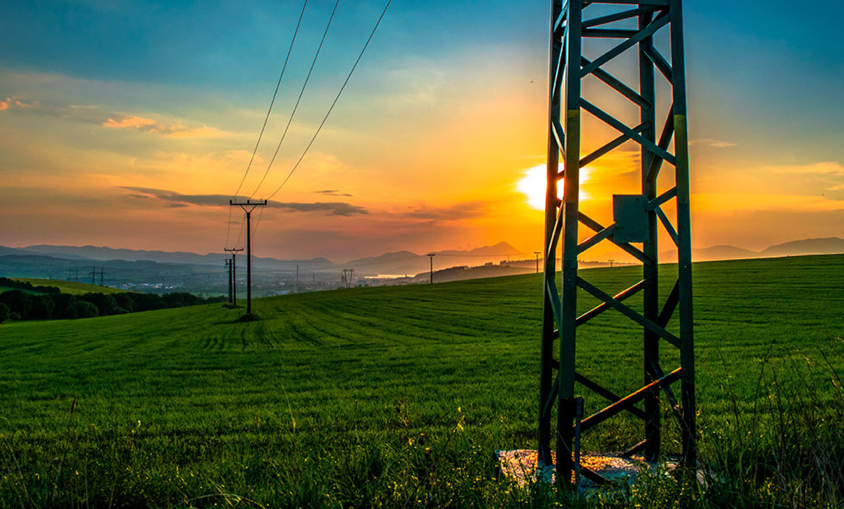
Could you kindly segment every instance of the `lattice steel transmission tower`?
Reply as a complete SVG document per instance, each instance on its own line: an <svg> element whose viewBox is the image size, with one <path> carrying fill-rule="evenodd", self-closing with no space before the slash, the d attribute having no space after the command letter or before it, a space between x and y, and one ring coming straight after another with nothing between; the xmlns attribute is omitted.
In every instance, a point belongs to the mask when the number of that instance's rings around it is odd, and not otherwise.
<svg viewBox="0 0 844 509"><path fill-rule="evenodd" d="M686 97L681 0L567 0L551 0L549 123L545 230L544 301L539 409L539 467L549 467L554 461L550 442L556 441L556 477L559 484L569 483L575 466L576 431L584 433L621 412L628 412L644 425L628 435L639 434L643 440L629 444L626 455L642 452L648 461L659 459L662 434L660 419L663 407L678 416L683 466L695 466L695 383L692 320L692 297L688 143L686 128ZM640 355L643 378L624 395L608 389L608 383L618 385L618 365L577 366L577 349L587 349L601 339L585 333L590 321L606 311L613 311L633 321L642 335L631 339ZM613 194L613 223L605 226L583 212L580 201L581 169L630 141L635 144L639 177L631 184L636 194ZM642 277L621 292L608 292L587 281L588 276L578 272L578 256L601 242L610 242L642 263ZM660 236L677 247L679 261L672 290L660 293L658 264ZM680 365L664 372L659 354L662 342L680 352L663 351L662 360ZM581 475L601 483L600 474L580 467ZM558 286L556 264L558 249L562 250L561 278ZM578 410L583 401L592 414L580 421ZM582 146L600 140L592 152L581 156ZM679 402L670 386L679 380L682 386ZM674 166L674 174L658 178L663 167ZM638 293L635 305L622 302ZM556 189L561 181L564 193L561 200ZM583 387L588 390L584 399L578 396ZM676 209L674 223L667 214ZM614 137L603 139L609 129Z"/></svg>

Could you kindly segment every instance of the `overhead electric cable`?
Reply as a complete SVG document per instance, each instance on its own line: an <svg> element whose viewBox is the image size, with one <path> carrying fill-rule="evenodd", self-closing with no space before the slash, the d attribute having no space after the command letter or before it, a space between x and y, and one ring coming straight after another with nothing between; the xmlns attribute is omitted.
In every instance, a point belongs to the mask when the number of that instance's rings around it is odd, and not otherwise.
<svg viewBox="0 0 844 509"><path fill-rule="evenodd" d="M265 209L264 207L260 207L259 214L256 222L254 227L252 229L252 235L254 238L257 234L259 225Z"/></svg>
<svg viewBox="0 0 844 509"><path fill-rule="evenodd" d="M242 179L234 195L236 197L241 189L249 172L266 127L270 115L288 64L297 35L299 31L308 0L305 0L286 56L277 84L257 141L246 170Z"/></svg>
<svg viewBox="0 0 844 509"><path fill-rule="evenodd" d="M250 170L261 141L272 110L291 55L293 47L299 31L308 0L305 0L292 38L288 50L279 78L260 132L246 169L238 187L233 196L235 198L240 191L245 181ZM227 227L226 247L228 247L230 239L231 214L231 207L230 205Z"/></svg>
<svg viewBox="0 0 844 509"><path fill-rule="evenodd" d="M335 15L340 0L336 0L334 7L332 11L318 47L313 59L309 70L301 89L296 102L286 125L276 149L258 185L250 196L250 200L256 194L262 185L274 162L286 137L290 126L294 118L315 66Z"/></svg>
<svg viewBox="0 0 844 509"><path fill-rule="evenodd" d="M392 0L388 0L378 19L347 76L343 84L334 99L326 114L302 154L285 179L267 199L268 200L275 196L283 187L291 177L302 161L326 122L350 80L352 76L374 36L388 9L391 4ZM260 223L260 215L256 224L256 230Z"/></svg>
<svg viewBox="0 0 844 509"><path fill-rule="evenodd" d="M241 221L240 226L240 228L237 240L235 244L235 246L242 246L241 242L243 235L244 229L246 224L245 221ZM230 209L232 208L231 206Z"/></svg>
<svg viewBox="0 0 844 509"><path fill-rule="evenodd" d="M229 246L230 236L231 225L232 211L232 206L230 206L229 209L229 214L227 224L227 234L226 239L225 246L226 250Z"/></svg>
<svg viewBox="0 0 844 509"><path fill-rule="evenodd" d="M284 180L273 193L270 194L267 199L274 197L283 187L288 181L296 170L313 144L316 138L326 122L332 111L349 82L355 70L374 36L376 31L384 17L392 1L388 0L384 8L361 51L335 98L308 144L302 154L297 161Z"/></svg>

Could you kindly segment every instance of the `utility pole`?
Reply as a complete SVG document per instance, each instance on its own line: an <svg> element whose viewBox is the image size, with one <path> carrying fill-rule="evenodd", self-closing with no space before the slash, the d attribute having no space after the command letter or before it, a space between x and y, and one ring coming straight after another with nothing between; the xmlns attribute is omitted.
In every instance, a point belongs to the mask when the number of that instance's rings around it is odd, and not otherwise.
<svg viewBox="0 0 844 509"><path fill-rule="evenodd" d="M536 259L536 273L539 273L539 256L541 252L537 251L535 252L534 252Z"/></svg>
<svg viewBox="0 0 844 509"><path fill-rule="evenodd" d="M100 286L105 286L103 285L104 275L104 267L101 267L100 274Z"/></svg>
<svg viewBox="0 0 844 509"><path fill-rule="evenodd" d="M96 284L96 277L97 273L96 268L94 265L90 274L92 278L91 284L94 285Z"/></svg>
<svg viewBox="0 0 844 509"><path fill-rule="evenodd" d="M251 314L251 231L251 213L256 207L267 205L267 200L252 202L247 198L246 202L235 202L234 200L230 200L230 205L237 205L241 207L246 214L247 224L247 306L247 314Z"/></svg>
<svg viewBox="0 0 844 509"><path fill-rule="evenodd" d="M298 293L299 281L299 266L297 263L296 268L296 284L294 289L294 293Z"/></svg>
<svg viewBox="0 0 844 509"><path fill-rule="evenodd" d="M427 256L429 257L430 261L430 284L433 284L433 257L436 256L436 253L428 253Z"/></svg>
<svg viewBox="0 0 844 509"><path fill-rule="evenodd" d="M228 303L231 304L232 302L232 268L230 259L225 259L224 264L227 269L228 279Z"/></svg>
<svg viewBox="0 0 844 509"><path fill-rule="evenodd" d="M243 248L224 248L224 251L232 253L232 258L230 264L231 268L230 273L231 288L230 289L230 299L232 306L236 306L236 258L237 252L243 251Z"/></svg>

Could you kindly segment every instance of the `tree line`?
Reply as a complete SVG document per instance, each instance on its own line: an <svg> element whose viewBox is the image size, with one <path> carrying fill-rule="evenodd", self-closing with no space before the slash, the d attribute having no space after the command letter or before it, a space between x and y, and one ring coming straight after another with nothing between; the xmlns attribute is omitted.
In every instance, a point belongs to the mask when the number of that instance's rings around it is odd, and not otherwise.
<svg viewBox="0 0 844 509"><path fill-rule="evenodd" d="M0 293L0 322L7 320L30 320L73 319L113 315L226 301L224 297L203 298L186 292L173 292L160 295L130 292L106 294L92 292L80 295L62 294L58 287L34 286L29 283L0 277L0 287L14 288Z"/></svg>

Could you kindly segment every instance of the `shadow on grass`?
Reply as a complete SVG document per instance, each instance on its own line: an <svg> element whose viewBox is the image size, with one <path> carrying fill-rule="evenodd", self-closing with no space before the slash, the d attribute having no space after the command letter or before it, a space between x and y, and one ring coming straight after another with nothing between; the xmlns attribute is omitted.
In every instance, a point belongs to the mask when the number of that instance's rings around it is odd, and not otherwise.
<svg viewBox="0 0 844 509"><path fill-rule="evenodd" d="M241 316L234 321L236 323L241 323L258 321L261 319L257 314L253 313L248 313Z"/></svg>

